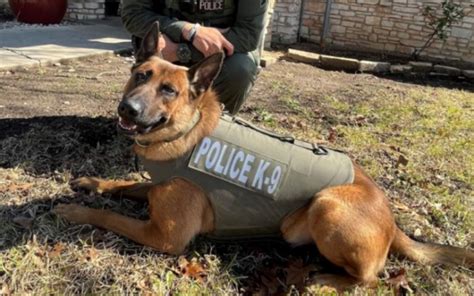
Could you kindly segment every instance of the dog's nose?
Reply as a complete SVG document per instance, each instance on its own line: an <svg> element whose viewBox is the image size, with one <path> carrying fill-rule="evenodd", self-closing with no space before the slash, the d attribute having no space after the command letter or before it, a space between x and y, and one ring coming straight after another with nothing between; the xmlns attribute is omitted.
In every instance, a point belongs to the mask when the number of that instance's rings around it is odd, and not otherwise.
<svg viewBox="0 0 474 296"><path fill-rule="evenodd" d="M139 117L143 112L144 108L143 104L141 102L137 101L124 100L119 104L118 109L118 114L122 117L129 119L135 119Z"/></svg>

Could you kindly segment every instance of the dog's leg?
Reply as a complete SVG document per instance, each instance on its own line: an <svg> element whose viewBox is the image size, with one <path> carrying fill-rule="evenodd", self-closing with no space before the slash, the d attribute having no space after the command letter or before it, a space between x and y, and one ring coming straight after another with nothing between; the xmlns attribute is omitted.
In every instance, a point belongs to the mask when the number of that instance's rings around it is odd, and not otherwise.
<svg viewBox="0 0 474 296"><path fill-rule="evenodd" d="M282 231L285 237L290 243L297 244L306 242L309 236L316 245L321 254L334 264L343 268L348 273L345 275L337 275L323 274L314 278L312 282L335 288L340 291L355 285L360 284L367 286L373 286L377 281L377 276L385 264L391 243L394 237L396 227L386 198L370 179L356 167L354 184L334 187L326 189L317 194L310 205L301 209L287 217L282 224Z"/></svg>
<svg viewBox="0 0 474 296"><path fill-rule="evenodd" d="M156 228L150 220L146 221L130 218L108 210L93 209L76 204L59 204L54 208L53 212L71 222L79 224L91 224L114 232L124 236L134 241L144 245L156 248L155 238L158 237Z"/></svg>
<svg viewBox="0 0 474 296"><path fill-rule="evenodd" d="M319 281L327 284L333 281L333 286L338 289L344 289L356 284L371 286L377 282L377 275L384 266L395 231L395 226L393 218L384 195L377 189L366 187L360 184L353 184L326 189L316 196L308 211L308 225L313 239L322 255L336 265L343 267L348 274L347 276L335 276L328 275L320 276Z"/></svg>
<svg viewBox="0 0 474 296"><path fill-rule="evenodd" d="M106 210L93 209L74 204L62 204L53 209L55 213L74 223L90 224L110 230L129 238L137 242L167 253L176 254L182 253L189 242L196 234L212 231L214 218L212 208L204 192L198 187L189 182L182 179L173 179L165 183L153 186L148 193L150 219L146 221L134 219Z"/></svg>
<svg viewBox="0 0 474 296"><path fill-rule="evenodd" d="M280 228L284 239L293 246L298 246L308 244L313 241L311 235L308 225L308 206L301 208L296 211L285 217Z"/></svg>
<svg viewBox="0 0 474 296"><path fill-rule="evenodd" d="M142 183L134 181L116 180L104 180L99 178L91 177L82 177L71 181L71 186L75 189L82 189L90 191L101 194L107 193L117 197L123 197L143 201L147 201L147 194L150 189L153 185L152 183Z"/></svg>

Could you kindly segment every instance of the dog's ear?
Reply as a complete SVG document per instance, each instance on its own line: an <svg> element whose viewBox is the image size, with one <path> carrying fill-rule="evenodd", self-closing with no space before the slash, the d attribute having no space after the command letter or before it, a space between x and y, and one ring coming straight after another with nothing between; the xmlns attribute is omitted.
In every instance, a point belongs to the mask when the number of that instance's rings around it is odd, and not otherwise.
<svg viewBox="0 0 474 296"><path fill-rule="evenodd" d="M161 52L159 52L159 42L161 34L159 30L159 22L154 22L142 40L141 46L136 55L136 62L138 63L142 62L146 60L152 56L158 54L161 58Z"/></svg>
<svg viewBox="0 0 474 296"><path fill-rule="evenodd" d="M196 98L200 96L204 92L208 90L219 73L222 67L224 56L224 52L220 52L212 55L202 60L198 63L192 66L188 71L188 77L190 84L190 90L193 97Z"/></svg>

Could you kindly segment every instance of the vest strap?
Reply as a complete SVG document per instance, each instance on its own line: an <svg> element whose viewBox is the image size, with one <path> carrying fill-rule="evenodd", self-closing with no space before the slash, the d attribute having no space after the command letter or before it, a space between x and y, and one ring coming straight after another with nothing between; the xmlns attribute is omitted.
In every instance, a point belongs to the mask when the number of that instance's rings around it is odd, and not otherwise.
<svg viewBox="0 0 474 296"><path fill-rule="evenodd" d="M268 131L268 130L261 128L241 118L237 117L233 117L234 122L241 125L252 129L261 133L269 136L273 138L277 138L278 139L285 142L294 143L295 141L294 137L287 135L282 135Z"/></svg>
<svg viewBox="0 0 474 296"><path fill-rule="evenodd" d="M241 118L237 117L232 117L232 120L236 123L245 126L261 133L280 140L284 142L287 142L298 146L312 151L316 155L327 155L328 153L327 149L314 143L311 143L295 139L292 135L282 135L268 131L268 130L261 128Z"/></svg>

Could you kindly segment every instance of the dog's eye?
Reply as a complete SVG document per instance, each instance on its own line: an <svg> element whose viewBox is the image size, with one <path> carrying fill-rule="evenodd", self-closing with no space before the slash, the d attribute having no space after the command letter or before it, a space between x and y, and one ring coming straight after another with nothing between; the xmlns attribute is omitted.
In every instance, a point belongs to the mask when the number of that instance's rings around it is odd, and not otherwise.
<svg viewBox="0 0 474 296"><path fill-rule="evenodd" d="M153 72L151 71L148 71L144 72L137 72L135 75L135 82L136 84L140 84L145 82L152 76Z"/></svg>
<svg viewBox="0 0 474 296"><path fill-rule="evenodd" d="M160 87L159 91L164 95L169 96L173 96L177 95L177 93L172 86L171 86L167 84L162 84Z"/></svg>

